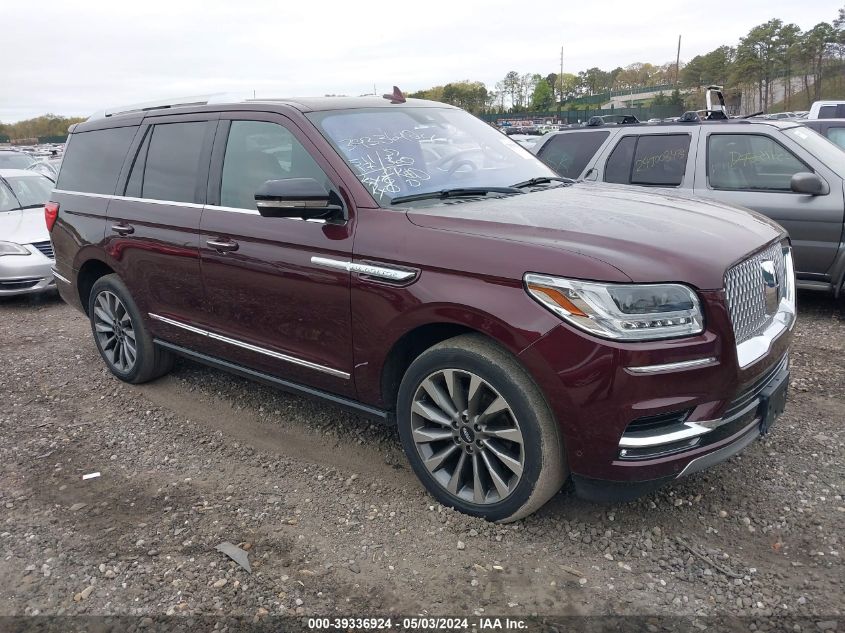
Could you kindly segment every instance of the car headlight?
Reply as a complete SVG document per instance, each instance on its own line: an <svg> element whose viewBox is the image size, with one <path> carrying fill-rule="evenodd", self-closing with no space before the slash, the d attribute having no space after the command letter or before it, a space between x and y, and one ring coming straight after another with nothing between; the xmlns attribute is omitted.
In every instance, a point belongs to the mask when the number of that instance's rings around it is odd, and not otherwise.
<svg viewBox="0 0 845 633"><path fill-rule="evenodd" d="M11 242L4 242L0 241L0 256L9 255L30 255L31 252L19 244Z"/></svg>
<svg viewBox="0 0 845 633"><path fill-rule="evenodd" d="M678 284L608 284L575 280L532 273L523 276L527 292L542 305L578 328L601 337L619 340L649 340L693 335L702 332L704 320L697 295L692 288Z"/></svg>

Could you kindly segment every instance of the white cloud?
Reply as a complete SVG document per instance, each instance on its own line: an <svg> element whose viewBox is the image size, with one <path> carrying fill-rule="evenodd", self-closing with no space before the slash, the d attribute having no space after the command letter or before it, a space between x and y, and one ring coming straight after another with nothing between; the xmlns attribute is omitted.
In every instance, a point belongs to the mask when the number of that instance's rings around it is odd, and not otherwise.
<svg viewBox="0 0 845 633"><path fill-rule="evenodd" d="M501 0L482 1L430 0L419 3L378 0L363 2L312 0L305 2L261 0L146 0L142 3L92 1L40 0L5 4L0 53L3 69L0 91L0 121L14 121L49 112L66 115L85 115L112 105L147 101L171 96L226 92L263 96L350 94L388 90L394 84L411 91L460 79L478 79L491 86L509 70L546 73L558 71L560 45L564 46L564 70L572 73L595 65L607 69L637 61L661 63L674 59L678 35L683 34L682 60L726 43L732 45L753 26L776 17L806 29L836 16L836 5L818 0L767 0L658 3L657 7L624 1L525 4Z"/></svg>

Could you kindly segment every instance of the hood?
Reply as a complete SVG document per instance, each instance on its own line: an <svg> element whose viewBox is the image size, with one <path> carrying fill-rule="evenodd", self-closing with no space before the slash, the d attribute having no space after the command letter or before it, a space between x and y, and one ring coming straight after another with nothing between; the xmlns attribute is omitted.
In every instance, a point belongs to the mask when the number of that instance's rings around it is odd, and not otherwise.
<svg viewBox="0 0 845 633"><path fill-rule="evenodd" d="M786 234L781 227L761 215L737 207L656 190L603 184L579 183L574 185L504 198L415 208L406 212L410 221L420 226L553 247L598 259L622 271L634 282L679 281L704 289L722 288L725 270L755 251ZM560 269L533 271L548 274L567 275L563 262Z"/></svg>
<svg viewBox="0 0 845 633"><path fill-rule="evenodd" d="M0 241L7 241L22 244L27 244L51 240L45 224L43 207L37 208L0 212Z"/></svg>

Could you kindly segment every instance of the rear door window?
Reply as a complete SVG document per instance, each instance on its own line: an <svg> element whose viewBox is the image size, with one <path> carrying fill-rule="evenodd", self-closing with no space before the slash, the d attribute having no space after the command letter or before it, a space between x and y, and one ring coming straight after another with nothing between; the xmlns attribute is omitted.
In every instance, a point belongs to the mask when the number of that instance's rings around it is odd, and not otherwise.
<svg viewBox="0 0 845 633"><path fill-rule="evenodd" d="M56 188L69 191L110 195L114 193L120 171L138 126L129 126L71 134L64 155Z"/></svg>
<svg viewBox="0 0 845 633"><path fill-rule="evenodd" d="M203 202L197 194L201 158L208 122L201 121L160 124L153 127L141 147L128 180L127 195L140 191L140 198L177 202ZM136 173L143 169L143 174Z"/></svg>
<svg viewBox="0 0 845 633"><path fill-rule="evenodd" d="M690 141L690 136L686 134L676 135L645 135L638 138L634 159L634 163L630 180L631 184L658 186L678 186L682 183L685 171Z"/></svg>
<svg viewBox="0 0 845 633"><path fill-rule="evenodd" d="M649 186L676 187L682 183L685 172L691 137L687 134L655 135L625 136L617 145L606 162L604 180L608 182Z"/></svg>
<svg viewBox="0 0 845 633"><path fill-rule="evenodd" d="M579 177L590 161L609 135L609 131L594 131L596 132L565 133L554 135L541 149L537 156L560 176L576 179Z"/></svg>
<svg viewBox="0 0 845 633"><path fill-rule="evenodd" d="M790 180L795 173L813 171L776 140L768 136L757 134L711 134L708 140L707 155L708 182L713 189L733 190L791 191Z"/></svg>

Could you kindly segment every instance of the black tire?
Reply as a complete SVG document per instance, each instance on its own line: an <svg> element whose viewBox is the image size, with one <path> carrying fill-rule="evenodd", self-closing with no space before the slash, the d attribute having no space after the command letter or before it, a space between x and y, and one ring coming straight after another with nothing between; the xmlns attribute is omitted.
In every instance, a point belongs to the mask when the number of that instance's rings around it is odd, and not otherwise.
<svg viewBox="0 0 845 633"><path fill-rule="evenodd" d="M414 471L431 494L441 503L467 514L498 522L512 522L533 513L558 492L568 476L562 442L557 423L542 393L526 371L511 354L481 335L469 334L449 339L430 348L413 361L402 379L397 400L397 422L402 445ZM469 438L462 439L460 425L469 426L480 417L471 411L482 407L465 406L469 416L459 413L453 415L450 429L442 421L431 423L429 417L420 415L419 405L432 406L425 385L441 379L461 383L453 390L465 404L472 389L467 381L481 378L492 397L501 396L507 406L505 421L511 421L520 434L519 443L509 443L522 461L520 474L506 468L490 468L489 463L495 456L485 448L491 440L501 448L501 440L481 434L488 429L474 426L478 435L466 434ZM493 469L510 477L511 486L506 493L498 494L493 487ZM451 471L448 462L433 472L426 466L422 452L426 452L429 463L444 453L450 453ZM486 451L488 486L479 485L475 470L486 470L482 459ZM421 440L434 432L438 438L448 430L454 435L449 439ZM456 495L446 489L448 484L460 489ZM460 450L455 457L450 441ZM461 451L469 453L467 459L461 455ZM453 391L447 383L448 396Z"/></svg>
<svg viewBox="0 0 845 633"><path fill-rule="evenodd" d="M110 371L118 378L126 383L137 384L147 382L168 373L173 367L174 358L170 352L155 345L146 327L139 311L126 286L116 274L109 274L98 279L94 284L89 296L88 313L94 340L100 354ZM117 318L118 324L113 318L110 331L105 319L110 307L114 307L110 316ZM116 345L124 345L124 354L118 354ZM110 337L116 330L120 330L118 335ZM134 355L126 349L134 349Z"/></svg>

